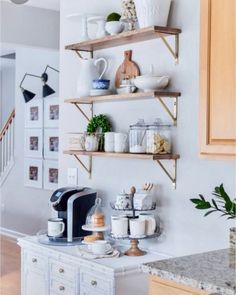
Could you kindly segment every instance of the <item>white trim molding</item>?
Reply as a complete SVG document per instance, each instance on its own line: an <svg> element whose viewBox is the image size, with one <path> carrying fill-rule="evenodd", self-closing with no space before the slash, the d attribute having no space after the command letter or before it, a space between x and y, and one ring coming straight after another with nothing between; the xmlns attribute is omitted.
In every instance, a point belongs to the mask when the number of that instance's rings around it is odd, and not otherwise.
<svg viewBox="0 0 236 295"><path fill-rule="evenodd" d="M12 230L2 227L0 227L0 235L1 235L12 238L16 240L19 238L21 238L27 236L27 234L22 233Z"/></svg>

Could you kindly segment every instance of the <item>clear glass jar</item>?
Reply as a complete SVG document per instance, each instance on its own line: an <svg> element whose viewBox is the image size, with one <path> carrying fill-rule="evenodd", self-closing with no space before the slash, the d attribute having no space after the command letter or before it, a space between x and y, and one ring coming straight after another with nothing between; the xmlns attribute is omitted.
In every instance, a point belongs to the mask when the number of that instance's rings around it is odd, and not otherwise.
<svg viewBox="0 0 236 295"><path fill-rule="evenodd" d="M97 227L101 227L105 226L105 215L102 208L101 201L102 201L101 198L96 198L95 203L95 204L90 210L87 215L86 222L86 224L87 226L96 228Z"/></svg>
<svg viewBox="0 0 236 295"><path fill-rule="evenodd" d="M130 126L129 139L129 149L130 153L146 153L146 134L148 125L147 125L143 119L139 119L137 123L133 125Z"/></svg>
<svg viewBox="0 0 236 295"><path fill-rule="evenodd" d="M166 124L162 123L160 119L156 119L153 124L149 125L148 128L147 133L146 148L146 152L152 154L167 154L171 153L171 125Z"/></svg>

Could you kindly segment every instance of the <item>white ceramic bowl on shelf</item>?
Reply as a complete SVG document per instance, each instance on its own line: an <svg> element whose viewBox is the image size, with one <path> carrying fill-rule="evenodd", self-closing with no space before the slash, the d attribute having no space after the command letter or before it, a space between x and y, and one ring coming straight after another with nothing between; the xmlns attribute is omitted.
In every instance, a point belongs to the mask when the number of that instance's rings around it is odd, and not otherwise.
<svg viewBox="0 0 236 295"><path fill-rule="evenodd" d="M106 22L105 28L107 32L111 35L115 35L121 33L125 28L125 26L123 22L119 21L109 21L111 22Z"/></svg>
<svg viewBox="0 0 236 295"><path fill-rule="evenodd" d="M145 92L159 90L159 89L163 89L168 86L169 82L169 77L167 76L161 76L163 77L158 76L144 75L142 76L137 76L133 81L134 85Z"/></svg>

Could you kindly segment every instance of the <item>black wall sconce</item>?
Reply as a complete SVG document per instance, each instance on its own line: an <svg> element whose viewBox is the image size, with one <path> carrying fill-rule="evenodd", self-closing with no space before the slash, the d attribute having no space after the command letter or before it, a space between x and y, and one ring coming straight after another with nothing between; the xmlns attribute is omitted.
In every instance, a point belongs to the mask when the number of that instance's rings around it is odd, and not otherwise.
<svg viewBox="0 0 236 295"><path fill-rule="evenodd" d="M45 97L46 97L56 92L55 91L54 89L53 89L47 84L48 80L48 74L46 73L48 69L51 69L59 73L60 72L56 69L48 65L47 65L42 75L40 76L32 74L26 73L23 78L19 86L21 89L26 103L33 99L34 98L36 94L22 87L22 85L26 77L29 76L41 79L42 83L43 83L42 92L42 96Z"/></svg>

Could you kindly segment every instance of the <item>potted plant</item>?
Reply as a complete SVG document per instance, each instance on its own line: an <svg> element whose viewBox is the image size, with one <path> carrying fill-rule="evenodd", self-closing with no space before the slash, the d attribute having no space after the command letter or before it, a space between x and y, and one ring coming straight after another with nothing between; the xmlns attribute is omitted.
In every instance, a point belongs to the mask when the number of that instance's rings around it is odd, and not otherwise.
<svg viewBox="0 0 236 295"><path fill-rule="evenodd" d="M87 126L87 132L85 136L85 147L86 151L103 151L104 149L104 133L106 132L110 132L112 128L112 126L109 120L105 115L101 114L100 115L96 115L92 117Z"/></svg>
<svg viewBox="0 0 236 295"><path fill-rule="evenodd" d="M125 28L124 23L120 21L121 17L122 16L118 13L114 12L110 14L107 17L105 28L107 32L111 35L115 35L121 33L124 29Z"/></svg>
<svg viewBox="0 0 236 295"><path fill-rule="evenodd" d="M222 217L227 217L228 220L232 220L236 219L236 199L232 200L226 192L222 183L220 186L216 187L212 193L212 194L216 198L212 198L211 201L206 200L200 193L198 198L189 199L191 200L191 202L195 204L195 208L201 210L208 210L204 215L205 217L211 214L216 212L220 213ZM231 229L230 227L230 258L232 261L232 266L235 267L236 265L235 254L236 256L236 227L232 227Z"/></svg>

